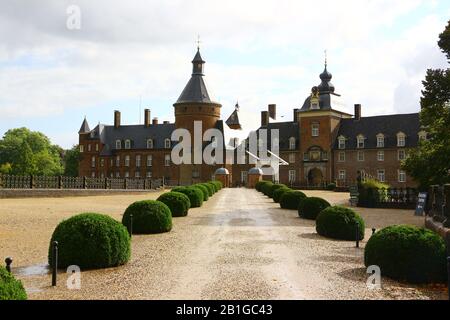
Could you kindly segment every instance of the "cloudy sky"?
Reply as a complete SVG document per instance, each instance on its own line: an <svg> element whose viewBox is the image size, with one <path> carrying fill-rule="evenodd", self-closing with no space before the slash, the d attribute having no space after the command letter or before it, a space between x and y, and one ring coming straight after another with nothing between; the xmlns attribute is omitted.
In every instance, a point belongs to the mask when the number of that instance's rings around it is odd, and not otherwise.
<svg viewBox="0 0 450 320"><path fill-rule="evenodd" d="M438 35L445 27L450 16L450 2L446 0L344 0L338 1L230 0L226 1L174 0L161 1L147 0L108 1L104 0L43 0L37 1L15 0L0 0L0 135L10 128L25 126L45 133L56 143L68 148L77 142L77 132L85 115L93 128L98 122L112 124L114 109L122 110L123 123L140 123L139 107L149 107L160 120L173 120L173 105L190 77L192 59L195 54L197 35L201 37L201 53L207 63L205 67L206 81L212 98L223 104L222 117L227 118L238 99L241 109L241 117L248 126L256 127L259 122L259 111L271 103L276 103L282 119L291 120L293 108L301 106L313 86L318 84L324 61L324 49L328 52L329 71L333 74L333 84L346 102L343 110L352 113L355 102L363 104L363 115L418 112L421 84L427 68L447 67L447 63L436 44ZM67 21L72 17L71 4L79 7L81 15L80 29L67 28Z"/></svg>

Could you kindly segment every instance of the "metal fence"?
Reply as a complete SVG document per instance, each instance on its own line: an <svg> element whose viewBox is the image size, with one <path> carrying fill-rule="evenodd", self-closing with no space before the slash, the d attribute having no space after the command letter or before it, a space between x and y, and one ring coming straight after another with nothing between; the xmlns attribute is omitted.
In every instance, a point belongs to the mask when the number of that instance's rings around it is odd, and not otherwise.
<svg viewBox="0 0 450 320"><path fill-rule="evenodd" d="M363 188L358 188L358 206L362 207L377 208L393 208L414 209L416 205L418 198L418 193L417 189L411 188Z"/></svg>
<svg viewBox="0 0 450 320"><path fill-rule="evenodd" d="M450 228L450 183L442 186L434 185L430 187L429 195L427 203L426 210L427 215L432 217L434 221L438 222L442 222L445 227Z"/></svg>
<svg viewBox="0 0 450 320"><path fill-rule="evenodd" d="M116 189L139 190L145 190L156 189L164 186L165 184L164 179L127 178L101 178L79 177L51 176L36 176L30 175L26 176L4 175L0 175L0 189L82 189Z"/></svg>

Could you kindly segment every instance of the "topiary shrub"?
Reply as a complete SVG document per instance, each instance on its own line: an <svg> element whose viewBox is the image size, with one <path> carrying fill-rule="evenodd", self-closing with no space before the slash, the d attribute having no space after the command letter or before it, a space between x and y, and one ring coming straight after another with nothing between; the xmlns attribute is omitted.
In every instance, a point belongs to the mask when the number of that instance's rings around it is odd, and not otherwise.
<svg viewBox="0 0 450 320"><path fill-rule="evenodd" d="M286 188L287 186L283 184L273 184L268 192L268 196L271 198L273 198L273 195L274 191L275 191L280 188L284 187Z"/></svg>
<svg viewBox="0 0 450 320"><path fill-rule="evenodd" d="M262 188L263 186L264 185L268 183L272 183L271 182L266 180L261 180L263 181L258 181L255 185L255 189L260 192L262 192Z"/></svg>
<svg viewBox="0 0 450 320"><path fill-rule="evenodd" d="M167 232L171 230L172 226L172 215L169 207L162 202L153 200L144 200L135 202L128 207L125 211L121 222L130 230L130 215L133 214L133 234L150 234Z"/></svg>
<svg viewBox="0 0 450 320"><path fill-rule="evenodd" d="M327 190L332 191L334 191L336 188L336 183L329 183L327 186Z"/></svg>
<svg viewBox="0 0 450 320"><path fill-rule="evenodd" d="M82 213L61 222L54 231L50 241L48 259L49 264L52 265L52 255L53 241L58 241L58 267L65 268L71 265L77 265L82 269L91 269L112 267L124 264L130 259L130 237L125 226L114 219L108 216L96 213Z"/></svg>
<svg viewBox="0 0 450 320"><path fill-rule="evenodd" d="M297 210L299 206L301 201L303 201L306 197L306 196L303 192L299 191L290 191L283 193L283 194L280 199L280 207L284 209Z"/></svg>
<svg viewBox="0 0 450 320"><path fill-rule="evenodd" d="M167 192L158 197L157 201L162 202L168 206L172 214L172 217L179 217L186 216L191 205L188 196L182 193L178 192Z"/></svg>
<svg viewBox="0 0 450 320"><path fill-rule="evenodd" d="M223 187L223 185L221 181L216 180L211 182L214 183L216 187L216 188L219 192Z"/></svg>
<svg viewBox="0 0 450 320"><path fill-rule="evenodd" d="M282 195L287 192L289 191L293 191L293 190L287 187L283 187L276 189L273 193L273 197L272 197L275 203L279 203Z"/></svg>
<svg viewBox="0 0 450 320"><path fill-rule="evenodd" d="M209 198L209 193L208 189L205 185L201 184L196 184L191 187L199 188L202 193L203 197L203 201L207 201Z"/></svg>
<svg viewBox="0 0 450 320"><path fill-rule="evenodd" d="M211 186L212 190L213 190L213 194L217 192L218 190L216 186L213 182L208 182L204 184Z"/></svg>
<svg viewBox="0 0 450 320"><path fill-rule="evenodd" d="M262 191L264 195L268 196L268 195L270 192L271 188L273 184L272 182L268 182L264 184L263 183L261 190Z"/></svg>
<svg viewBox="0 0 450 320"><path fill-rule="evenodd" d="M207 189L209 197L213 196L215 192L215 190L213 186L211 184L207 183L203 183L200 185L202 185Z"/></svg>
<svg viewBox="0 0 450 320"><path fill-rule="evenodd" d="M179 192L184 194L188 196L189 199L191 204L191 208L201 207L203 203L203 194L201 190L197 188L189 187L183 187L179 188L175 188L171 191Z"/></svg>
<svg viewBox="0 0 450 320"><path fill-rule="evenodd" d="M382 274L394 279L407 281L414 283L430 283L443 282L447 280L446 263L446 249L444 240L438 235L431 231L426 229L413 226L401 225L394 225L385 228L375 233L366 244L364 258L366 266L375 265L379 266Z"/></svg>
<svg viewBox="0 0 450 320"><path fill-rule="evenodd" d="M331 207L328 207L319 213L316 219L316 231L322 236L335 239L356 241L356 224L359 224L359 240L364 239L365 229L365 224L362 218L353 210L342 206L335 206Z"/></svg>
<svg viewBox="0 0 450 320"><path fill-rule="evenodd" d="M299 204L298 211L300 217L305 219L316 220L317 217L320 212L326 208L331 206L329 202L324 199L316 197L310 197L305 199Z"/></svg>
<svg viewBox="0 0 450 320"><path fill-rule="evenodd" d="M0 300L27 300L27 295L21 281L17 279L3 267L0 267Z"/></svg>

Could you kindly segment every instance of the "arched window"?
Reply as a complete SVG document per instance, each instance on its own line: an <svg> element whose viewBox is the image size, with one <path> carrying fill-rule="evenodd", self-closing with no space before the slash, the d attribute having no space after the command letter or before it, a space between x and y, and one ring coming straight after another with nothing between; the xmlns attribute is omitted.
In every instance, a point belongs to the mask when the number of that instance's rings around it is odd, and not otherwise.
<svg viewBox="0 0 450 320"><path fill-rule="evenodd" d="M121 140L116 140L116 149L121 149Z"/></svg>
<svg viewBox="0 0 450 320"><path fill-rule="evenodd" d="M380 133L376 136L377 140L377 148L384 148L385 144L385 138L384 134Z"/></svg>
<svg viewBox="0 0 450 320"><path fill-rule="evenodd" d="M165 140L165 148L167 149L171 148L171 140L167 138Z"/></svg>
<svg viewBox="0 0 450 320"><path fill-rule="evenodd" d="M131 149L131 142L128 138L126 141L125 139L125 149Z"/></svg>
<svg viewBox="0 0 450 320"><path fill-rule="evenodd" d="M296 141L295 137L291 137L289 140L289 149L291 150L295 150L296 148Z"/></svg>
<svg viewBox="0 0 450 320"><path fill-rule="evenodd" d="M346 147L346 138L344 136L340 136L338 139L338 145L339 149L345 149Z"/></svg>
<svg viewBox="0 0 450 320"><path fill-rule="evenodd" d="M147 149L153 149L153 139L147 139Z"/></svg>
<svg viewBox="0 0 450 320"><path fill-rule="evenodd" d="M406 136L403 132L399 132L397 135L397 146L400 147L405 147L406 143Z"/></svg>
<svg viewBox="0 0 450 320"><path fill-rule="evenodd" d="M357 136L357 148L364 148L365 146L365 138L364 136L360 134L360 135Z"/></svg>

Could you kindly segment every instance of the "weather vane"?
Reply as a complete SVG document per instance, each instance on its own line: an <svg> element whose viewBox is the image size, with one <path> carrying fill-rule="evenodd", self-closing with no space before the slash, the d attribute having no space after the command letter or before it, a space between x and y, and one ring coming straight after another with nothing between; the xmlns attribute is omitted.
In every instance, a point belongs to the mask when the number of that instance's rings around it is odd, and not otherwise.
<svg viewBox="0 0 450 320"><path fill-rule="evenodd" d="M196 40L198 50L199 50L201 41L200 40L200 35L197 36L197 42Z"/></svg>
<svg viewBox="0 0 450 320"><path fill-rule="evenodd" d="M325 48L324 52L325 58L325 67L327 67L327 51Z"/></svg>

